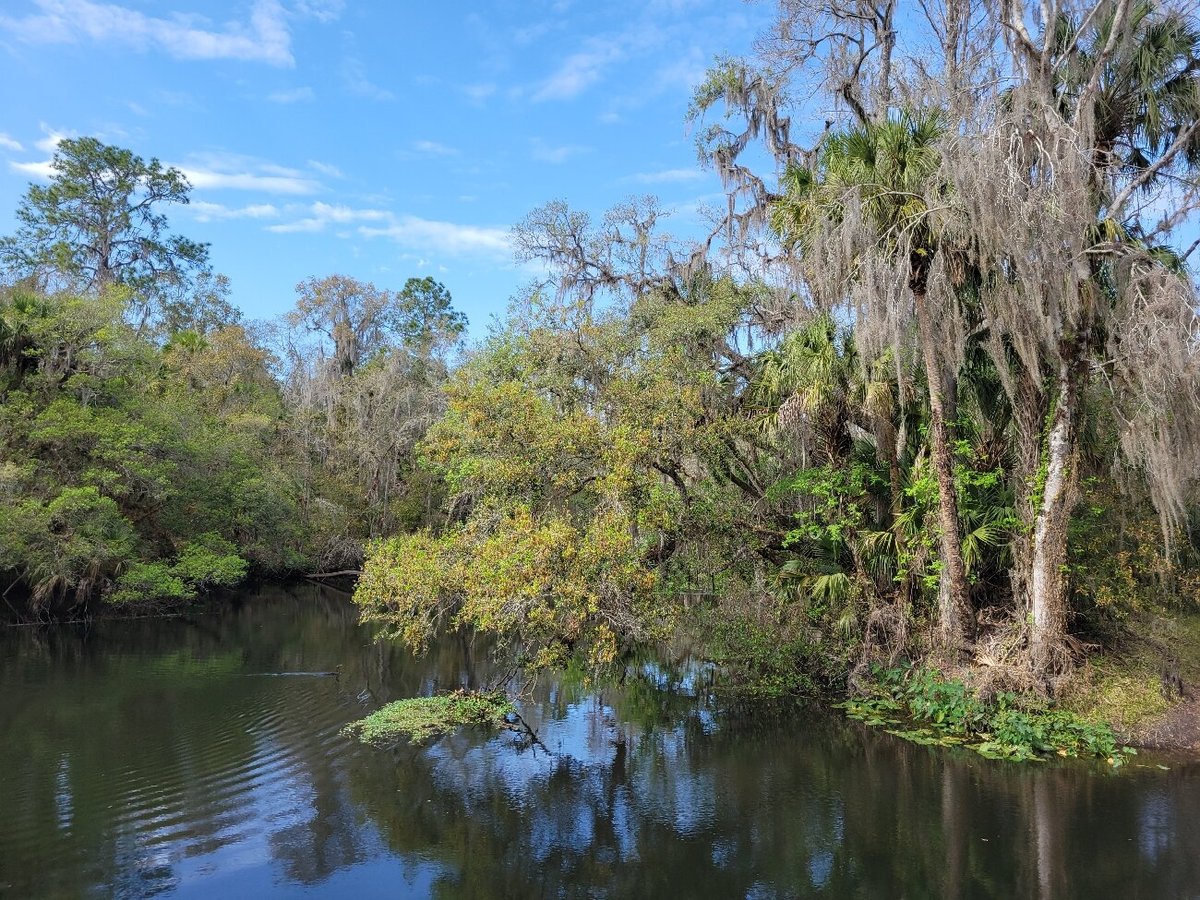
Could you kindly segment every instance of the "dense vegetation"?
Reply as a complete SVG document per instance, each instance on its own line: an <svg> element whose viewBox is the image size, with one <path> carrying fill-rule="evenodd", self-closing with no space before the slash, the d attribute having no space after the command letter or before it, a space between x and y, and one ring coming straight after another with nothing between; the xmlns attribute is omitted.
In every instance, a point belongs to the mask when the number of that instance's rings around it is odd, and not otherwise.
<svg viewBox="0 0 1200 900"><path fill-rule="evenodd" d="M583 651L598 666L620 657L633 643L691 626L709 654L734 664L744 685L768 694L830 684L863 688L902 659L925 659L967 678L978 703L1011 690L1058 693L1090 651L1143 640L1161 661L1164 690L1180 689L1178 647L1153 635L1197 600L1197 477L1200 473L1200 341L1195 284L1187 264L1200 161L1200 32L1189 12L1150 3L1053 4L1050 22L1016 4L929 3L900 17L896 2L784 3L756 58L720 60L697 90L691 114L701 158L720 174L730 200L703 244L672 239L652 199L628 200L598 222L558 201L535 210L512 231L518 259L540 264L547 275L514 300L508 318L449 378L447 414L429 431L419 452L448 490L446 526L373 541L356 597L366 613L418 648L438 629L467 627L491 633L526 665L553 665ZM817 107L827 120L808 146L796 142Z"/></svg>
<svg viewBox="0 0 1200 900"><path fill-rule="evenodd" d="M225 299L226 284L206 269L207 247L169 234L162 204L187 202L187 183L178 172L88 138L60 143L50 187L31 186L18 217L25 227L0 245L10 283L0 291L0 535L0 592L21 615L63 614L96 597L117 604L176 601L259 574L358 566L363 540L398 527L420 525L436 502L436 484L413 473L412 444L441 407L438 386L445 376L444 350L465 325L444 287L430 279L410 279L398 293L338 275L300 284L295 312L275 325L246 326Z"/></svg>
<svg viewBox="0 0 1200 900"><path fill-rule="evenodd" d="M581 654L598 668L622 658L635 644L689 627L740 682L766 693L865 685L904 658L973 669L973 697L1058 688L1090 649L1150 633L1154 618L1193 607L1200 584L1196 486L1200 468L1200 325L1186 239L1200 190L1200 33L1190 15L1156 3L1065 4L1045 23L1018 4L929 3L901 20L897 2L784 3L755 60L721 60L697 89L691 114L702 159L719 173L730 199L705 242L671 238L653 198L627 200L598 222L556 200L533 211L511 233L517 259L546 273L512 302L508 317L451 370L447 359L465 324L440 283L412 278L397 292L334 275L301 283L294 312L271 327L241 325L202 246L170 234L160 206L188 199L180 173L87 138L59 145L51 187L30 187L16 234L0 245L9 284L0 296L0 574L35 610L99 595L112 602L176 599L263 572L364 566L355 597L366 615L417 650L447 627L489 632L519 667L555 666ZM816 97L833 118L799 145ZM1163 684L1181 682L1168 645Z"/></svg>

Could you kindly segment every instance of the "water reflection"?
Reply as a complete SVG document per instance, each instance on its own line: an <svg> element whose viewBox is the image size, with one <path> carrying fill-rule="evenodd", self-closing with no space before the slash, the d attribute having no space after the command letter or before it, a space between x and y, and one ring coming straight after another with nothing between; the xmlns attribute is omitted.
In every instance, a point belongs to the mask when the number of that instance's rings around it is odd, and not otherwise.
<svg viewBox="0 0 1200 900"><path fill-rule="evenodd" d="M918 747L814 711L777 723L732 717L713 708L706 669L684 660L633 664L622 683L589 688L575 675L543 680L521 712L538 737L460 733L429 748L369 749L342 738L339 727L391 698L480 683L490 676L488 655L469 641L450 639L421 661L371 640L341 598L306 588L269 591L199 619L108 623L89 631L16 629L0 635L0 894L24 897L269 896L606 897L673 896L752 897L1200 897L1200 769L1194 763L1134 770L1115 777L1078 765L1015 766ZM278 674L338 670L340 678Z"/></svg>

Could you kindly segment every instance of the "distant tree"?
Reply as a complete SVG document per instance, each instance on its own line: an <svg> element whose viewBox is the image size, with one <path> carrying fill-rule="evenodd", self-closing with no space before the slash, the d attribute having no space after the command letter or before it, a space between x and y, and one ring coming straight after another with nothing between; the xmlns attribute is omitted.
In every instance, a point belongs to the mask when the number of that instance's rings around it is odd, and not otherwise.
<svg viewBox="0 0 1200 900"><path fill-rule="evenodd" d="M450 292L432 278L410 278L399 292L389 291L344 275L331 275L323 278L310 278L298 285L296 309L287 317L291 325L323 336L332 342L332 356L336 372L348 377L375 352L389 346L421 347L456 337L465 329L466 320L462 314L452 309Z"/></svg>
<svg viewBox="0 0 1200 900"><path fill-rule="evenodd" d="M194 285L209 274L208 246L169 232L163 206L188 203L189 182L178 169L163 166L156 158L147 162L127 149L106 145L92 137L63 140L57 147L51 165L54 172L49 185L31 185L16 212L18 232L0 241L0 264L15 278L31 278L41 288L65 288L85 294L97 294L114 285L128 286L139 299L142 322L162 304L191 296Z"/></svg>
<svg viewBox="0 0 1200 900"><path fill-rule="evenodd" d="M444 354L466 327L466 318L452 307L450 291L432 278L410 278L399 291L391 291L341 274L306 280L297 286L297 305L285 318L289 327L284 395L289 407L292 439L312 465L302 476L324 498L334 520L343 523L342 539L331 541L321 555L322 564L335 568L358 564L363 537L391 533L433 513L435 486L417 468L413 448L444 409L443 383L448 372Z"/></svg>
<svg viewBox="0 0 1200 900"><path fill-rule="evenodd" d="M195 279L189 296L163 300L159 310L160 325L163 333L168 336L186 332L195 332L202 335L237 325L242 321L242 312L230 303L228 296L230 288L228 276L205 270Z"/></svg>

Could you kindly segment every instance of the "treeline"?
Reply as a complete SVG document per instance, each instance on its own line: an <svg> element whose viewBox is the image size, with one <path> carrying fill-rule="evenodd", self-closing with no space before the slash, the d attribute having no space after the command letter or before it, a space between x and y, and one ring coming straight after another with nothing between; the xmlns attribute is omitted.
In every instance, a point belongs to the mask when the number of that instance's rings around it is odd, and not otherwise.
<svg viewBox="0 0 1200 900"><path fill-rule="evenodd" d="M187 200L181 174L87 139L60 144L50 187L30 187L15 235L0 245L10 284L0 301L0 573L37 607L96 594L111 600L183 596L254 572L357 568L366 550L355 598L366 615L416 649L452 627L487 631L520 667L556 665L582 655L599 667L621 659L632 645L690 626L707 652L773 694L856 680L905 658L978 666L1009 686L1055 685L1088 651L1166 611L1193 606L1200 586L1200 306L1188 262L1200 195L1200 31L1188 10L1150 3L973 4L947 0L901 11L899 2L784 3L754 58L721 60L697 89L690 115L702 159L720 175L728 196L706 241L681 241L664 231L666 215L651 198L630 199L597 221L557 200L532 211L511 233L517 259L546 274L513 299L508 317L452 368L447 363L465 324L441 284L414 278L394 293L338 275L301 283L294 312L268 328L241 325L202 246L169 235L159 205Z"/></svg>
<svg viewBox="0 0 1200 900"><path fill-rule="evenodd" d="M444 405L439 388L447 373L445 355L465 325L444 287L431 279L410 279L396 292L337 275L299 284L295 309L280 321L249 326L226 300L227 283L209 270L206 247L169 233L163 207L187 201L187 183L178 172L85 137L58 145L50 186L31 186L18 213L19 231L0 245L7 283L0 293L0 592L16 615L63 615L93 600L121 603L171 602L260 575L358 567L366 538L426 524L440 500L438 484L415 470L412 446Z"/></svg>
<svg viewBox="0 0 1200 900"><path fill-rule="evenodd" d="M558 664L580 651L604 665L632 643L698 620L707 652L756 671L760 681L789 691L811 675L838 684L905 657L978 664L1010 685L1052 684L1128 620L1196 602L1200 455L1200 323L1186 240L1200 193L1200 41L1194 11L1152 3L969 4L948 0L910 9L895 2L783 3L755 58L721 60L697 90L690 114L702 159L719 174L729 196L706 243L672 240L652 200L626 202L599 222L556 201L535 211L512 232L519 259L539 263L549 274L514 301L510 317L449 379L447 408L420 451L448 487L449 527L373 542L356 596L366 613L418 648L438 629L467 626L493 633L527 665ZM821 109L825 128L806 126Z"/></svg>

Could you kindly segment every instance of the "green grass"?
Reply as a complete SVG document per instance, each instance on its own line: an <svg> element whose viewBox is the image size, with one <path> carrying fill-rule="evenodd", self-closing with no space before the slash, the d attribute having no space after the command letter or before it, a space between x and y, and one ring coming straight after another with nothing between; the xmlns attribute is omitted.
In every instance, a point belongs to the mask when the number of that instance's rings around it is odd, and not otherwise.
<svg viewBox="0 0 1200 900"><path fill-rule="evenodd" d="M1106 721L1123 734L1136 735L1140 726L1166 712L1172 705L1162 692L1162 648L1133 637L1118 650L1094 656L1079 673L1064 699L1063 706L1086 718ZM1130 634L1154 634L1179 661L1179 672L1183 679L1193 686L1200 680L1200 614L1188 612L1130 624Z"/></svg>
<svg viewBox="0 0 1200 900"><path fill-rule="evenodd" d="M343 732L372 745L388 745L405 738L414 743L420 743L440 737L460 727L470 725L496 729L506 725L506 716L515 711L513 705L502 692L492 693L469 692L462 690L447 694L399 700L385 706L361 720L345 726Z"/></svg>

